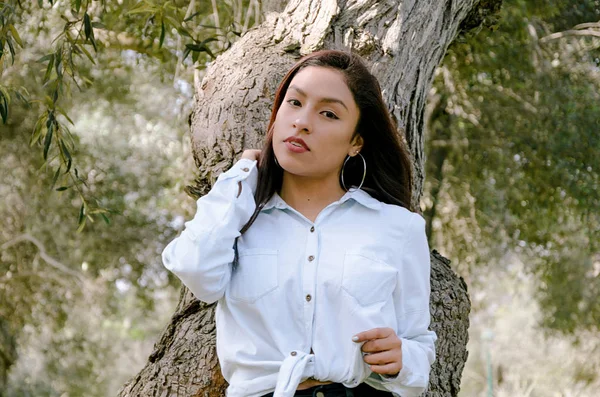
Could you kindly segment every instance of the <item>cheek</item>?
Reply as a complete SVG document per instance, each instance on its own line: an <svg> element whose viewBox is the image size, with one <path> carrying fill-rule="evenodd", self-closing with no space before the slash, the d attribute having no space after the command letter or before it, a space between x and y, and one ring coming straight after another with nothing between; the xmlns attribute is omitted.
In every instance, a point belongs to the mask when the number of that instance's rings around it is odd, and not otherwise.
<svg viewBox="0 0 600 397"><path fill-rule="evenodd" d="M339 126L334 126L328 131L323 131L325 132L322 137L323 146L329 151L333 154L338 154L347 153L348 148L350 144L352 137L352 132L347 125Z"/></svg>
<svg viewBox="0 0 600 397"><path fill-rule="evenodd" d="M273 124L273 136L274 138L280 136L281 136L285 129L284 127L283 129L283 120L285 120L285 113L280 107L280 109L276 115L276 117Z"/></svg>

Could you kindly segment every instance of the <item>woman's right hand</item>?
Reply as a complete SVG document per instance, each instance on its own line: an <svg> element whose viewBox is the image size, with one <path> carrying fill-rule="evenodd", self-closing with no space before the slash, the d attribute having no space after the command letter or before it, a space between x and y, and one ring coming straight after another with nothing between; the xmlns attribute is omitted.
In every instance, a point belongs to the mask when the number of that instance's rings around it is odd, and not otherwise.
<svg viewBox="0 0 600 397"><path fill-rule="evenodd" d="M247 159L259 161L261 152L261 150L253 149L249 149L244 151L241 158L245 158Z"/></svg>

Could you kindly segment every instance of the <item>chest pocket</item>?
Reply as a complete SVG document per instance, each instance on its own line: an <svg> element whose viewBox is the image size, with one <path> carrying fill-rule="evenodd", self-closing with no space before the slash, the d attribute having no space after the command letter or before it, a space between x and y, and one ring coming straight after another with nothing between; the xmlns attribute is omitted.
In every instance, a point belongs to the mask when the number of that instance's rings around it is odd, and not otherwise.
<svg viewBox="0 0 600 397"><path fill-rule="evenodd" d="M252 303L278 288L278 250L259 249L254 249L240 250L239 255L238 267L233 272L230 284L230 295L232 299Z"/></svg>
<svg viewBox="0 0 600 397"><path fill-rule="evenodd" d="M366 306L388 300L396 285L397 269L387 264L360 252L346 252L344 259L342 282L342 288L362 306Z"/></svg>

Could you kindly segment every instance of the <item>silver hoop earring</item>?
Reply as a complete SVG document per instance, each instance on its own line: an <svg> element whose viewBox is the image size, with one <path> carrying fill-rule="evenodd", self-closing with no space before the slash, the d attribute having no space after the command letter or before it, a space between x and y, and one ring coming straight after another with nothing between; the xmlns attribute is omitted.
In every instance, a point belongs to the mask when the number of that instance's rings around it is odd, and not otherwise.
<svg viewBox="0 0 600 397"><path fill-rule="evenodd" d="M365 158L359 153L356 154L359 155L363 161L363 166L364 170L362 179L360 184L356 189L356 190L360 190L365 180L367 167ZM342 185L346 191L349 191L344 182L344 172L345 166L350 158L352 157L348 156L344 162L342 169L341 176Z"/></svg>
<svg viewBox="0 0 600 397"><path fill-rule="evenodd" d="M274 160L277 166L281 167L278 162L277 158L274 156Z"/></svg>

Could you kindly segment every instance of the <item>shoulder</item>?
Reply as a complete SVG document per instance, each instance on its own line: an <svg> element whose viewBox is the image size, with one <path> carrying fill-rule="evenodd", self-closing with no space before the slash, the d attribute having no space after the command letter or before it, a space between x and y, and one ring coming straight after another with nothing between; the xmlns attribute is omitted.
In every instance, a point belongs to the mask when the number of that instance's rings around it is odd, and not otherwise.
<svg viewBox="0 0 600 397"><path fill-rule="evenodd" d="M363 190L352 192L351 197L363 206L360 207L368 209L368 218L370 222L375 221L378 227L385 233L391 234L399 238L398 234L403 234L410 231L415 231L424 230L425 222L424 218L419 214L399 205L385 203ZM371 210L375 210L375 216Z"/></svg>
<svg viewBox="0 0 600 397"><path fill-rule="evenodd" d="M391 225L405 229L419 228L420 226L424 226L425 222L424 218L419 214L399 205L383 203L382 201L381 206L381 210L382 218L388 220Z"/></svg>
<svg viewBox="0 0 600 397"><path fill-rule="evenodd" d="M420 240L424 238L426 233L425 228L426 223L424 218L419 214L408 209L398 205L382 203L379 219L384 233L393 241L405 243L397 244L398 248L405 247L411 241Z"/></svg>

